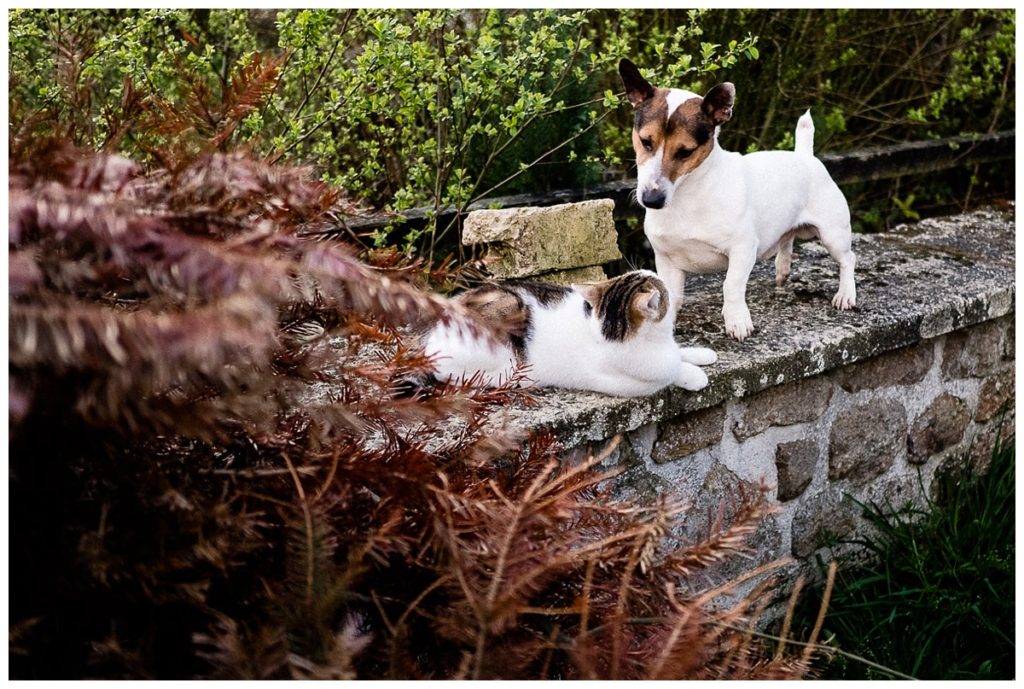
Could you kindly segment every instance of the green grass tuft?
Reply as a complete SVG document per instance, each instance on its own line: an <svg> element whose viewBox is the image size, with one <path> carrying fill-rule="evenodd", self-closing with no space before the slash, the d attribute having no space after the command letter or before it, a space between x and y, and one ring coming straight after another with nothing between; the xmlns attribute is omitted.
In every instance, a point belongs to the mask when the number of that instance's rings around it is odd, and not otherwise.
<svg viewBox="0 0 1024 689"><path fill-rule="evenodd" d="M918 679L1009 679L1014 677L1014 535L1015 531L1014 442L1012 438L994 449L991 466L984 476L974 476L966 466L940 478L940 502L927 512L919 509L883 510L877 506L865 506L865 514L878 533L858 542L868 548L871 559L840 571L825 625L824 639L833 638L831 645L839 650L824 676L839 679L881 679L895 676L841 654L854 654Z"/></svg>

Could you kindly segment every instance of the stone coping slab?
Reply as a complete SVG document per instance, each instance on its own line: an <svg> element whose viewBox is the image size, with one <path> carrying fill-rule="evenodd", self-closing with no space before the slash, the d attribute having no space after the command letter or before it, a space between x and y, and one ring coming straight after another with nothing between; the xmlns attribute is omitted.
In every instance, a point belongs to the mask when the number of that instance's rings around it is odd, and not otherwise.
<svg viewBox="0 0 1024 689"><path fill-rule="evenodd" d="M674 387L644 398L619 398L593 393L548 389L536 391L536 407L511 406L495 421L526 430L550 430L566 448L604 439L645 425L716 405L732 397L744 397L781 384L805 378L1013 312L1015 299L1014 242L1014 204L1003 208L987 208L960 215L929 219L882 234L853 236L857 263L858 305L854 311L838 312L830 304L838 283L838 266L816 240L797 244L789 283L780 288L775 287L773 261L759 261L748 283L747 300L757 332L741 344L725 335L721 314L723 273L688 277L685 298L677 321L676 338L681 344L709 346L719 354L719 362L707 368L710 385L696 394Z"/></svg>
<svg viewBox="0 0 1024 689"><path fill-rule="evenodd" d="M614 202L608 198L552 206L473 211L466 218L461 239L465 245L480 244L486 247L485 261L490 272L497 278L530 278L554 271L578 271L583 268L596 267L599 280L605 279L600 264L620 259L613 216Z"/></svg>

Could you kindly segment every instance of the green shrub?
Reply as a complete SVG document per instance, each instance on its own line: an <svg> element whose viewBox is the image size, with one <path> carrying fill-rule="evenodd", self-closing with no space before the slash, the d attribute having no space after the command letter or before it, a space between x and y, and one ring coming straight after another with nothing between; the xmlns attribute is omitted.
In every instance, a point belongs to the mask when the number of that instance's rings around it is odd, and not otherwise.
<svg viewBox="0 0 1024 689"><path fill-rule="evenodd" d="M248 116L225 144L247 142L274 159L284 156L316 163L326 179L376 206L398 211L416 206L460 207L489 194L579 186L597 180L605 163L599 153L603 120L619 111L616 65L620 55L636 52L640 12L566 12L550 10L448 10L410 11L361 9L357 10L289 10L278 12L270 30L265 11L223 10L99 10L77 11L23 10L12 14L12 102L22 104L12 122L15 129L30 112L44 107L77 124L73 133L79 143L100 147L111 140L110 113L118 109L129 83L166 100L180 100L192 79L213 79L226 86L229 72L252 61L255 51L271 47L286 54L271 101ZM683 27L654 34L658 56L672 66L674 75L712 71L751 53L752 40L723 46L707 43L695 59L701 13L690 12ZM410 231L402 240L407 250L434 245L433 226L426 231ZM604 147L620 158L629 145L628 132L617 127L602 136L615 142ZM128 136L119 141L122 152L138 153L138 142ZM619 19L629 30L610 35ZM383 233L375 238L378 244L389 240Z"/></svg>

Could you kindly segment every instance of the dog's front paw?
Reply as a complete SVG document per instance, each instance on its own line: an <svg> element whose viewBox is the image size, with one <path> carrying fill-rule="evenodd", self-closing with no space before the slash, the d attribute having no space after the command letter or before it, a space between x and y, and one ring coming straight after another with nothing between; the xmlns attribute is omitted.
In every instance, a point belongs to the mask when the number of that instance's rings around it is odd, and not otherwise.
<svg viewBox="0 0 1024 689"><path fill-rule="evenodd" d="M697 366L683 362L677 383L681 387L689 391L697 391L702 389L707 386L709 381L705 372Z"/></svg>
<svg viewBox="0 0 1024 689"><path fill-rule="evenodd" d="M855 307L856 303L856 292L854 288L846 288L840 287L832 301L834 308L841 310L849 310Z"/></svg>
<svg viewBox="0 0 1024 689"><path fill-rule="evenodd" d="M726 334L742 342L747 337L753 333L754 328L748 308L744 303L739 305L731 307L724 307L723 312Z"/></svg>
<svg viewBox="0 0 1024 689"><path fill-rule="evenodd" d="M713 364L718 360L717 354L712 349L701 347L680 347L680 356L682 361L699 366L705 366Z"/></svg>

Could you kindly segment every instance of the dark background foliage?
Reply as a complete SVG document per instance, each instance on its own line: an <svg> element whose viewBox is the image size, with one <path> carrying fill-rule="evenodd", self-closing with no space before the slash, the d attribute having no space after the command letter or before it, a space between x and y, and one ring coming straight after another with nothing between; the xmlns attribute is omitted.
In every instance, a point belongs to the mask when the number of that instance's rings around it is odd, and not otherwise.
<svg viewBox="0 0 1024 689"><path fill-rule="evenodd" d="M699 92L724 79L737 84L736 116L722 131L723 145L741 151L791 146L795 120L809 106L815 114L818 152L839 152L896 142L1014 129L1015 13L1011 10L593 10L582 12L466 9L421 11L369 10L173 10L15 11L11 21L11 91L30 110L47 107L64 120L80 122L71 133L80 141L100 145L113 135L107 119L125 100L124 77L173 101L195 73L225 83L229 72L262 50L281 57L281 80L266 104L225 135L225 142L248 142L264 155L283 155L315 164L326 178L375 208L463 206L480 197L563 188L632 175L629 138L630 110L615 94L621 91L615 67L619 57L630 56L656 84L683 86ZM1013 163L848 187L858 229L872 231L898 221L1012 193ZM407 250L432 246L436 238L431 225L427 231L409 230L401 240ZM122 152L146 154L144 142L130 135L114 139ZM378 245L401 238L381 233L374 238ZM16 107L12 119L16 127L23 117Z"/></svg>

